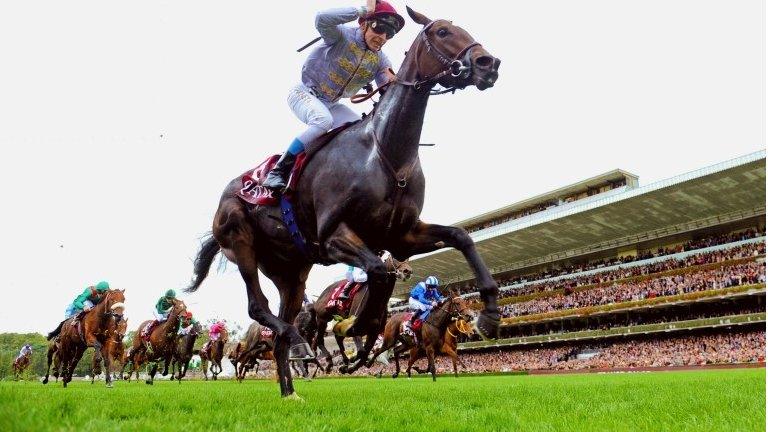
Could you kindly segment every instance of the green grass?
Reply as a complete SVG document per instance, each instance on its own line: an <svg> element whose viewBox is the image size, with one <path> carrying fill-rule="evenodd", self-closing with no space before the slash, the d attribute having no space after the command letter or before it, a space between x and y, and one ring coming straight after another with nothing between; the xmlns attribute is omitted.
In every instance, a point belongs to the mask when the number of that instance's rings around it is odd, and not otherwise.
<svg viewBox="0 0 768 432"><path fill-rule="evenodd" d="M437 430L454 431L494 430L549 431L599 430L604 431L650 431L669 430L708 431L765 431L765 369L748 369L672 372L537 376L439 377L436 383L428 379L320 379L309 383L296 381L296 389L306 402L280 400L276 383L272 381L217 381L157 382L152 388L141 382L119 382L110 390L102 384L75 382L67 389L52 383L46 386L36 382L0 382L0 431L84 430L103 431L161 430L170 432L208 430L232 432L241 430L374 431L390 430L403 432Z"/></svg>

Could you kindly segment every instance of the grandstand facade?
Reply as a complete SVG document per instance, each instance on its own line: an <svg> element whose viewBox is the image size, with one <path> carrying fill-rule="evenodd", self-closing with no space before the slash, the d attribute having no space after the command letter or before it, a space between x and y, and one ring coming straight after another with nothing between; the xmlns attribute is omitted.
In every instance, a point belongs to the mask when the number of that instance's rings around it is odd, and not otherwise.
<svg viewBox="0 0 768 432"><path fill-rule="evenodd" d="M480 371L507 369L581 369L702 364L764 362L765 338L765 253L766 153L761 151L641 187L638 177L620 169L454 224L468 231L499 285L503 324L499 340L490 342L464 338L458 349L468 354ZM410 260L416 276L435 275L441 279L443 291L451 290L474 302L477 298L474 278L460 253L451 249L425 254ZM411 284L397 284L390 311L401 311Z"/></svg>

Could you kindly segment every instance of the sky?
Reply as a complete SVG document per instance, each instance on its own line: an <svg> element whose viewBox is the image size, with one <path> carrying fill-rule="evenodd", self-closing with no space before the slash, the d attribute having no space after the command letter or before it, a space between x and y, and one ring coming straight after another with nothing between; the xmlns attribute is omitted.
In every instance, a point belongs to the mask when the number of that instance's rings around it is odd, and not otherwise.
<svg viewBox="0 0 768 432"><path fill-rule="evenodd" d="M298 83L305 54L294 50L317 36L313 15L322 8L360 5L336 0L263 2L141 1L72 1L2 2L0 6L0 191L4 204L0 217L0 291L0 332L48 332L62 319L66 306L87 286L103 280L126 291L126 312L131 330L151 316L152 307L166 289L181 289L189 282L200 239L209 229L222 190L227 182L269 155L282 152L303 127L286 105L287 89ZM639 175L642 185L765 148L764 33L765 14L761 0L538 1L532 0L476 3L421 0L408 5L431 18L446 18L465 29L501 62L497 86L482 92L474 88L430 99L421 141L438 145L421 149L421 162L427 181L423 220L447 225L617 168ZM246 293L235 265L213 271L197 293L180 295L199 319L222 318L247 327ZM421 27L406 17L406 27L383 48L396 68ZM315 267L308 281L308 294L315 295L343 275L344 267ZM279 301L273 285L262 277L262 286L274 311ZM405 2L394 0L393 4L405 15ZM352 107L359 112L370 110L370 103Z"/></svg>

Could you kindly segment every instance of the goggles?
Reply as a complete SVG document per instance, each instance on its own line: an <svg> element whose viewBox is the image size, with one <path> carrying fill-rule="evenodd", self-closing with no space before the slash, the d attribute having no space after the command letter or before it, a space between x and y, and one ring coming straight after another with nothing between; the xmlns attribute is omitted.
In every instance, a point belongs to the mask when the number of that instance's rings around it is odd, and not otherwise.
<svg viewBox="0 0 768 432"><path fill-rule="evenodd" d="M383 17L379 17L371 21L369 26L374 33L379 34L384 34L387 40L391 39L397 32L397 28L393 18Z"/></svg>

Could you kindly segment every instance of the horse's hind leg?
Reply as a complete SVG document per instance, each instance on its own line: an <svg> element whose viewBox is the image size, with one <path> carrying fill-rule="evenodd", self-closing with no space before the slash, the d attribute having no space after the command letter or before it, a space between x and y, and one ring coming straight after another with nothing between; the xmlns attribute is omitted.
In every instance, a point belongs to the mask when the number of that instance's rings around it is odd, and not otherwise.
<svg viewBox="0 0 768 432"><path fill-rule="evenodd" d="M328 322L318 318L317 325L318 323L317 333L315 339L315 343L317 347L320 351L322 355L325 359L327 363L324 371L326 374L330 372L333 365L333 359L330 353L325 346L325 334Z"/></svg>
<svg viewBox="0 0 768 432"><path fill-rule="evenodd" d="M43 384L47 384L49 380L50 370L55 350L55 344L51 344L53 345L50 345L47 351L47 367L45 376L43 380Z"/></svg>
<svg viewBox="0 0 768 432"><path fill-rule="evenodd" d="M296 328L288 324L286 329L281 333L277 334L275 338L274 355L280 383L282 396L296 397L289 367L290 351L300 343L306 345L307 354L311 356L311 351L307 343L303 341ZM279 319L285 323L294 322L296 316L301 309L301 304L305 288L305 281L311 266L307 266L299 271L298 278L291 281L278 278L273 278L281 297Z"/></svg>

